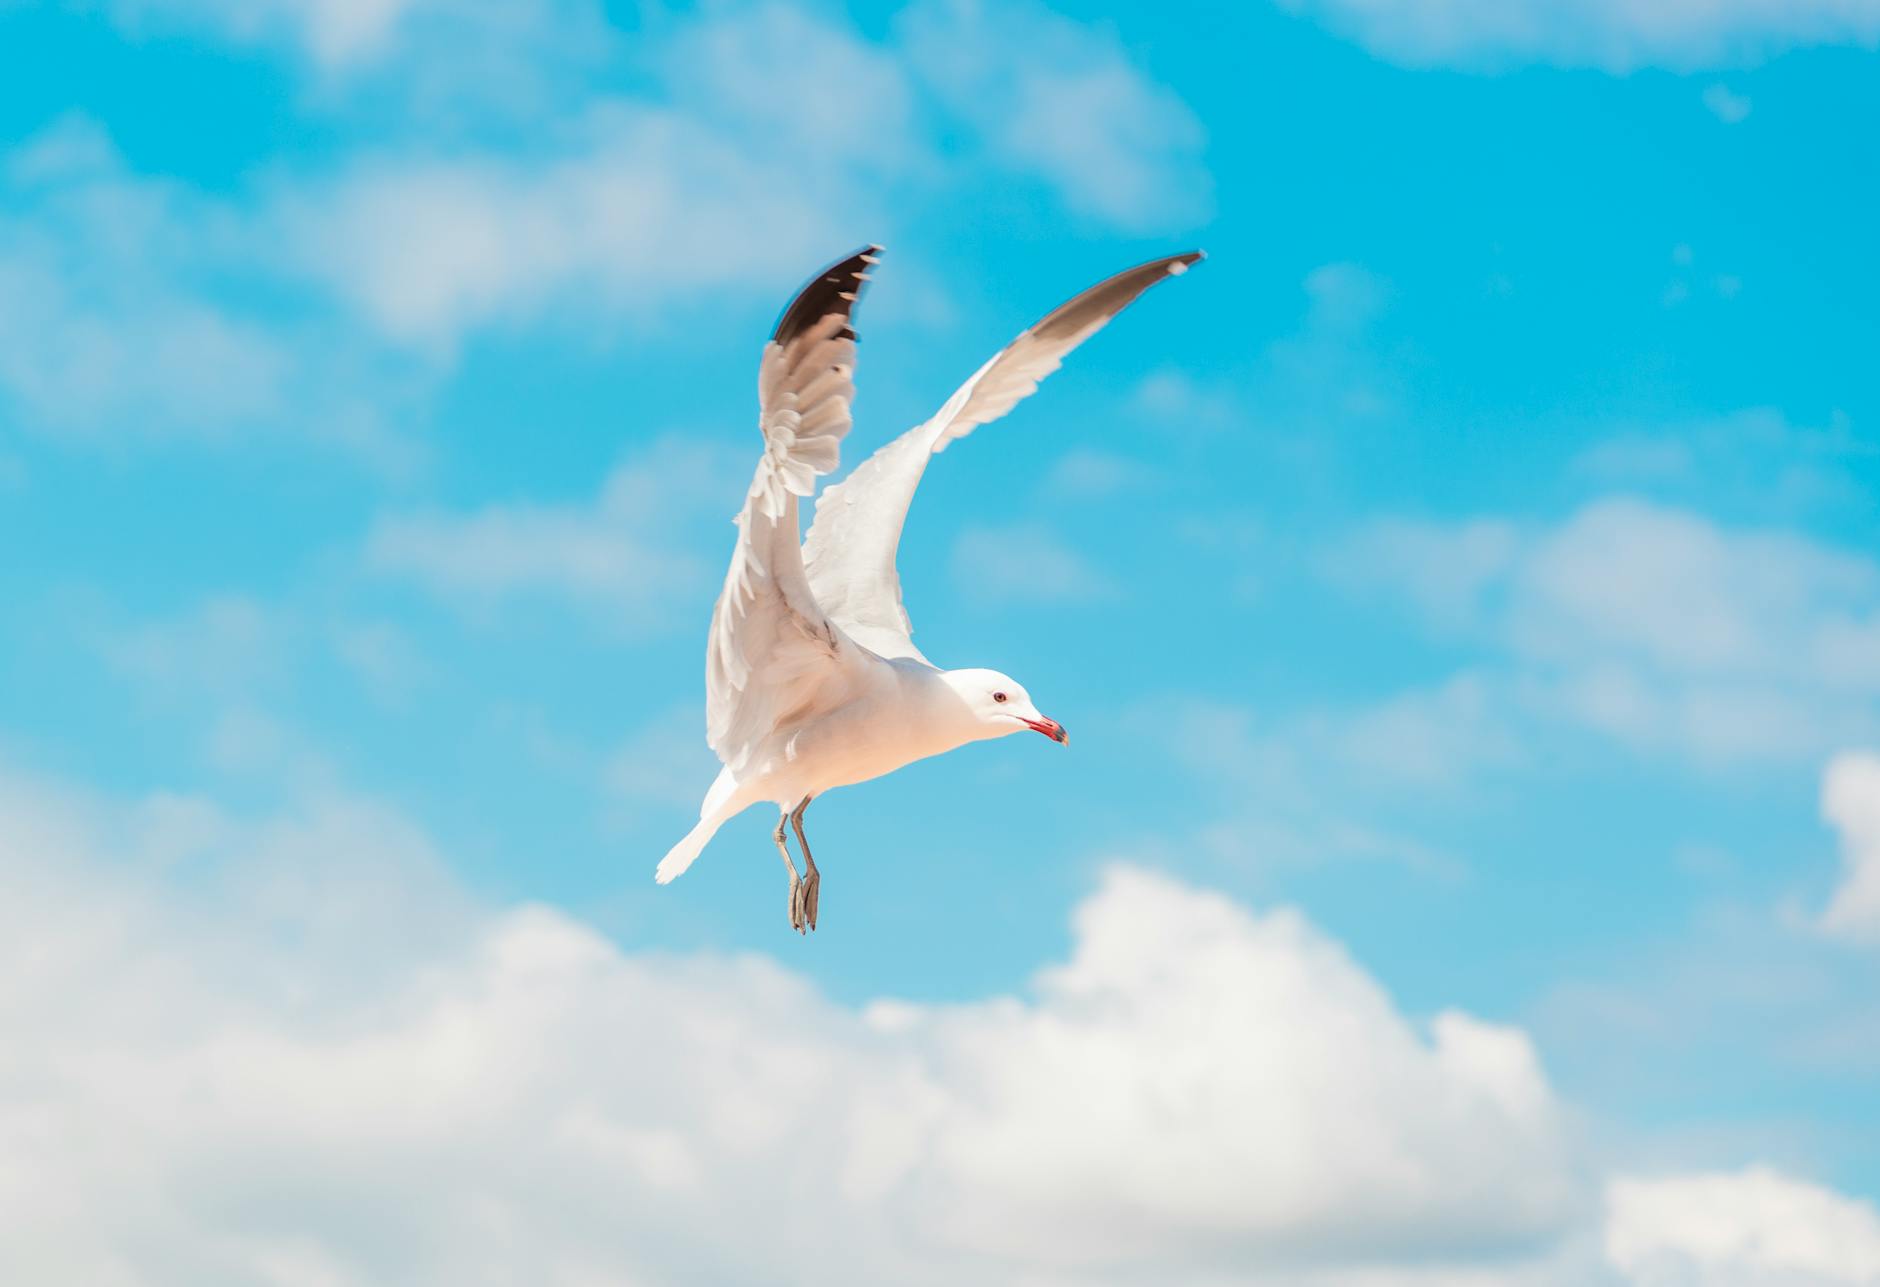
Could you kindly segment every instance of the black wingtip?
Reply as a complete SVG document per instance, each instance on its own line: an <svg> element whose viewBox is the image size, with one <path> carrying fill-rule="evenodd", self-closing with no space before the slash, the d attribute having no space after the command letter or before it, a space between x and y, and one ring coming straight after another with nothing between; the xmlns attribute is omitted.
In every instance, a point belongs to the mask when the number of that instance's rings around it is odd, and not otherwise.
<svg viewBox="0 0 1880 1287"><path fill-rule="evenodd" d="M879 259L884 250L881 246L871 244L830 266L807 283L782 314L773 332L772 341L780 345L788 344L821 319L834 314L849 319L868 277L868 271ZM842 338L856 339L852 326L845 325L839 333Z"/></svg>

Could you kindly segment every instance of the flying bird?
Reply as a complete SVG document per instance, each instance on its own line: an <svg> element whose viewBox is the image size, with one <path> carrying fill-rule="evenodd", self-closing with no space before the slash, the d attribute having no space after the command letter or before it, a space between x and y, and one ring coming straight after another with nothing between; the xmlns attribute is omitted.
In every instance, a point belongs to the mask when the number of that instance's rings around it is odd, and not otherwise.
<svg viewBox="0 0 1880 1287"><path fill-rule="evenodd" d="M929 459L978 426L1005 415L1074 349L1149 288L1202 259L1200 251L1171 256L1133 267L1081 293L1026 330L975 373L931 419L896 438L823 493L807 536L799 539L798 505L839 462L839 444L852 425L855 305L882 248L869 245L810 280L785 310L761 356L758 386L763 452L741 511L730 568L714 610L707 649L707 741L724 766L704 797L698 824L659 862L655 880L664 885L686 870L725 821L755 803L772 802L781 810L774 838L789 876L788 918L799 934L817 927L820 875L803 830L809 802L831 788L859 783L966 744L1028 730L1067 744L1064 725L1040 713L1022 684L995 669L938 669L914 646L896 569L897 547L907 512ZM786 842L786 823L794 829L806 870L800 876Z"/></svg>

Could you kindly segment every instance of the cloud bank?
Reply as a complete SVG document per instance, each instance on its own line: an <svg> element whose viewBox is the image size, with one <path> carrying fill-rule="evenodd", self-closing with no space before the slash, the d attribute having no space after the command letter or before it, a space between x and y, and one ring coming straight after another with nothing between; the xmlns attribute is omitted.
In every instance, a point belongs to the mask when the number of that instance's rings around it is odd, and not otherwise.
<svg viewBox="0 0 1880 1287"><path fill-rule="evenodd" d="M1522 1260L1558 1237L1584 1199L1557 1100L1525 1035L1454 1011L1412 1022L1342 950L1293 911L1257 912L1136 867L1114 866L1076 910L1069 957L1039 974L1026 995L943 1005L838 1006L772 960L627 952L548 907L486 908L455 889L422 834L373 803L328 793L274 819L241 820L199 800L163 796L122 806L12 775L0 780L0 1039L13 1054L0 1109L0 1188L16 1232L0 1249L0 1271L9 1281L240 1282L956 1281L1156 1279L1172 1265L1295 1276L1366 1264Z"/></svg>

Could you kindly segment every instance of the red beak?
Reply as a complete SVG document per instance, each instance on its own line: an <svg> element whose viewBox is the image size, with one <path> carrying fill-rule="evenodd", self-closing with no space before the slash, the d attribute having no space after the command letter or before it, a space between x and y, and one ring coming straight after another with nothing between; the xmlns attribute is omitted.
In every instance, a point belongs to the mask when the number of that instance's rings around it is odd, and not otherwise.
<svg viewBox="0 0 1880 1287"><path fill-rule="evenodd" d="M1048 737L1059 744L1068 745L1068 735L1064 727L1055 720L1044 719L1038 721L1024 720L1028 727Z"/></svg>

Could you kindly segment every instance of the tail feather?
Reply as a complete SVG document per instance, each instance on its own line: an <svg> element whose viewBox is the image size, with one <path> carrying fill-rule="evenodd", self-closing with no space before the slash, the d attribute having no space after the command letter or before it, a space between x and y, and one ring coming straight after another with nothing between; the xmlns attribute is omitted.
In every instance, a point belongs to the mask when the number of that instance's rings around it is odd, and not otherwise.
<svg viewBox="0 0 1880 1287"><path fill-rule="evenodd" d="M703 817L667 854L658 865L655 874L656 882L663 885L670 882L685 871L699 855L723 822L723 818L718 816Z"/></svg>

